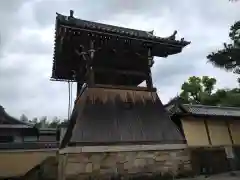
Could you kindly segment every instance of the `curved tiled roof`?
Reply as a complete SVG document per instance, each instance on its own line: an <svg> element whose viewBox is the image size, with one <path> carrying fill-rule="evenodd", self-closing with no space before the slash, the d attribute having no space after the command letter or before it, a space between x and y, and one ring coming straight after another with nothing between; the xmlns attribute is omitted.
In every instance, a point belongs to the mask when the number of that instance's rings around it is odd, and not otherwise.
<svg viewBox="0 0 240 180"><path fill-rule="evenodd" d="M230 107L218 106L214 106L195 104L186 104L177 103L173 104L167 104L165 107L165 108L171 115L174 114L188 114L204 116L217 116L234 117L240 117L240 108L238 107Z"/></svg>
<svg viewBox="0 0 240 180"><path fill-rule="evenodd" d="M181 40L175 40L176 31L170 36L166 38L154 36L152 32L121 27L117 26L109 25L101 23L88 21L76 18L71 15L69 16L65 16L57 13L55 29L55 39L52 70L52 76L51 80L66 81L74 81L72 74L74 63L79 62L70 55L74 52L71 46L73 41L73 44L77 44L81 42L85 46L89 38L93 38L100 42L102 41L107 42L111 46L115 46L116 42L120 44L116 48L122 49L127 44L132 47L130 51L142 52L145 57L149 47L151 50L151 56L166 57L169 55L180 53L184 47L191 43L186 41L182 38ZM145 48L144 52L143 53L142 48ZM98 59L107 59L102 57ZM68 58L65 57L70 57L70 61ZM105 54L106 56L109 54Z"/></svg>
<svg viewBox="0 0 240 180"><path fill-rule="evenodd" d="M183 40L185 39L177 40L170 38L166 38L155 36L154 36L152 32L151 32L140 30L133 29L122 27L95 22L79 19L73 17L67 16L62 15L57 13L57 18L56 18L58 23L75 27L92 30L105 32L106 33L113 33L113 34L126 36L128 38L141 38L144 40L153 41L157 43L163 42L181 46L185 46L189 44L190 44L190 42Z"/></svg>
<svg viewBox="0 0 240 180"><path fill-rule="evenodd" d="M4 110L3 106L0 105L0 125L2 121L3 122L8 122L7 124L21 125L21 127L27 127L25 128L29 127L31 127L33 126L29 123L24 122L17 119L11 116Z"/></svg>
<svg viewBox="0 0 240 180"><path fill-rule="evenodd" d="M182 104L183 108L188 112L197 115L202 115L219 116L225 116L240 117L240 108L236 107L231 107L213 106L200 105L196 105Z"/></svg>

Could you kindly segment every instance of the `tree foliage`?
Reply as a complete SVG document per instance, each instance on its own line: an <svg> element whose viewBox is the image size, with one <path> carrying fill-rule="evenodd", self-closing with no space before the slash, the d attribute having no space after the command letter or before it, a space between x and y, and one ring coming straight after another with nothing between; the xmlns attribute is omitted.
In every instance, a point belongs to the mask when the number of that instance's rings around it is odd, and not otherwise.
<svg viewBox="0 0 240 180"><path fill-rule="evenodd" d="M214 105L231 106L240 107L240 90L239 88L229 89L215 89L215 86L217 82L215 78L211 78L207 76L200 77L192 76L187 81L182 84L180 96L184 104L185 103L193 104Z"/></svg>
<svg viewBox="0 0 240 180"><path fill-rule="evenodd" d="M57 128L59 124L60 125L63 121L64 122L68 120L62 120L57 117L52 118L54 119L48 120L46 116L43 116L39 118L36 118L36 117L31 120L28 119L26 115L22 114L24 115L21 115L20 119L21 121L30 123L34 125L35 127L40 128Z"/></svg>
<svg viewBox="0 0 240 180"><path fill-rule="evenodd" d="M240 21L238 21L234 23L230 28L229 36L231 41L230 43L224 43L224 47L221 49L208 55L207 54L207 59L215 66L226 70L229 71L231 71L237 74L240 74ZM240 78L239 81L240 83Z"/></svg>
<svg viewBox="0 0 240 180"><path fill-rule="evenodd" d="M211 96L213 90L216 83L216 79L214 78L210 78L207 76L203 76L202 78L194 76L192 76L187 81L182 84L180 97L184 99L186 102L191 103L201 103L206 96Z"/></svg>
<svg viewBox="0 0 240 180"><path fill-rule="evenodd" d="M20 120L23 122L28 122L28 119L26 115L24 114L23 113L20 117Z"/></svg>

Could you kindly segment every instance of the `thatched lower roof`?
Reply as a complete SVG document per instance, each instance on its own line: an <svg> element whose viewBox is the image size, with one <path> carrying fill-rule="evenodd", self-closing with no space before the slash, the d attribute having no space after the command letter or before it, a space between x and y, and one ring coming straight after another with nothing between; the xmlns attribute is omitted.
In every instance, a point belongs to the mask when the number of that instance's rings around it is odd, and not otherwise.
<svg viewBox="0 0 240 180"><path fill-rule="evenodd" d="M76 144L115 144L119 143L122 144L131 143L135 144L148 143L176 143L184 140L176 125L173 123L167 115L161 102L156 92L132 90L109 89L103 88L88 88L82 95L75 106L65 139L65 143Z"/></svg>

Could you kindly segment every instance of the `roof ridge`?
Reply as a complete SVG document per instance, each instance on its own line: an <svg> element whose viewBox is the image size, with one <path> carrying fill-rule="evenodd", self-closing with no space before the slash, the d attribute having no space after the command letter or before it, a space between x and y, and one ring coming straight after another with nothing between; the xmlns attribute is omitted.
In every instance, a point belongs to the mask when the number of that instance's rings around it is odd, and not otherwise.
<svg viewBox="0 0 240 180"><path fill-rule="evenodd" d="M92 28L92 26L99 25L100 28L100 29L109 31L110 32L119 33L119 32L114 30L114 31L111 29L119 29L120 31L120 33L127 34L127 35L132 34L133 36L145 38L149 38L152 40L163 40L172 41L172 43L176 43L179 45L183 45L183 47L191 43L189 42L184 40L184 38L179 39L181 40L177 40L176 41L175 36L177 32L175 29L174 33L171 36L167 37L156 36L151 33L149 33L150 31L131 28L109 24L101 23L99 22L86 20L74 17L63 15L59 13L55 13L57 14L57 19L60 20L68 21L70 20L75 21L75 24L77 21L81 21L87 23L83 26L89 27L87 28ZM126 31L133 31L131 32L124 32ZM107 26L105 27L100 27L101 26ZM96 27L93 28L96 29ZM142 33L144 34L141 34Z"/></svg>
<svg viewBox="0 0 240 180"><path fill-rule="evenodd" d="M81 20L83 22L91 24L91 23L93 24L105 26L108 26L112 28L120 28L128 30L136 31L140 32L139 31L146 33L146 34L150 32L146 30L141 30L133 28L130 28L122 26L115 25L111 24L103 23L95 21L87 20L74 17L72 17L73 21L74 19L79 20ZM57 16L66 18L70 16L63 15L58 13ZM151 36L153 36L152 33Z"/></svg>
<svg viewBox="0 0 240 180"><path fill-rule="evenodd" d="M233 109L240 110L240 107L226 106L219 106L221 105L217 106L209 105L195 104L183 104L185 107L185 105L188 106L193 106L198 107L202 108L200 107L205 108L205 107L208 108L216 108L229 109Z"/></svg>
<svg viewBox="0 0 240 180"><path fill-rule="evenodd" d="M129 30L137 31L141 31L145 33L148 33L148 31L146 30L131 28L126 27L119 25L121 26L110 24L100 22L87 20L81 19L79 20L89 23L95 23L99 25L108 26L116 28L121 28ZM152 33L151 35L153 36Z"/></svg>

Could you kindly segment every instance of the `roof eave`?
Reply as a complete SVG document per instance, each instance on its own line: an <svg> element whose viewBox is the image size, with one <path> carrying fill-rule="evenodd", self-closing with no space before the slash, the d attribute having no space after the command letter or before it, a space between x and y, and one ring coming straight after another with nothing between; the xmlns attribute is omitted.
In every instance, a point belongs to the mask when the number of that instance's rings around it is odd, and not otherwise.
<svg viewBox="0 0 240 180"><path fill-rule="evenodd" d="M216 117L221 118L239 118L240 116L236 116L222 115L218 115L206 114L202 114L188 113L175 113L175 115L176 115L184 117L190 117L188 116L197 117L212 118Z"/></svg>
<svg viewBox="0 0 240 180"><path fill-rule="evenodd" d="M147 38L142 37L137 35L138 36L132 35L127 35L126 33L120 32L113 32L112 30L91 28L89 27L80 27L75 24L74 25L74 21L79 20L79 21L82 19L79 19L67 16L62 15L58 13L57 12L56 23L56 27L60 26L61 24L64 25L69 26L69 28L75 28L83 30L90 31L101 32L105 34L109 34L117 36L122 36L126 38L134 38L139 40L140 41L146 41L150 43L166 43L166 42L182 49L183 48L191 43L190 41L180 40L180 41L172 39L158 37L156 36L150 36ZM118 28L122 28L124 27L120 27ZM136 28L135 30L137 31Z"/></svg>

